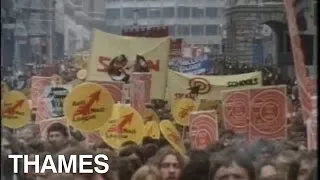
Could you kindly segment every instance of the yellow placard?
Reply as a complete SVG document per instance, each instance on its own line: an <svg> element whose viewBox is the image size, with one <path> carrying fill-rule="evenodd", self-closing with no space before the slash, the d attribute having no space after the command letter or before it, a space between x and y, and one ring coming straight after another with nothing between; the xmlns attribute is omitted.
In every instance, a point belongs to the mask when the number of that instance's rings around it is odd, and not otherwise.
<svg viewBox="0 0 320 180"><path fill-rule="evenodd" d="M171 121L167 120L162 120L160 123L160 129L163 135L168 141L176 150L182 154L185 154L186 152L186 151L183 140L180 135L176 128Z"/></svg>
<svg viewBox="0 0 320 180"><path fill-rule="evenodd" d="M146 122L146 123L144 127L144 137L150 137L154 139L160 139L160 133L159 124L155 121L150 121Z"/></svg>
<svg viewBox="0 0 320 180"><path fill-rule="evenodd" d="M164 99L166 86L168 65L168 59L170 48L170 37L156 38L132 37L128 37L111 34L95 29L93 33L91 51L91 55L87 63L87 81L103 81L105 82L114 80L108 73L109 66L112 67L114 66L113 59L120 55L125 55L128 61L126 65L122 65L123 70L130 74L133 70L136 63L136 57L138 54L142 56L146 59L148 67L152 75L152 79L151 90L151 99Z"/></svg>
<svg viewBox="0 0 320 180"><path fill-rule="evenodd" d="M184 97L193 98L198 104L201 99L214 100L222 100L221 91L228 90L236 88L242 89L253 88L262 86L262 72L254 72L241 74L231 75L221 75L203 76L187 74L176 72L177 71L168 70L168 76L167 87L166 98L169 104L173 104L176 99Z"/></svg>
<svg viewBox="0 0 320 180"><path fill-rule="evenodd" d="M146 110L142 113L143 119L144 117L145 122L151 121L155 121L159 123L160 122L160 118L154 110L150 108L146 108Z"/></svg>
<svg viewBox="0 0 320 180"><path fill-rule="evenodd" d="M30 107L28 101L27 97L22 93L17 91L8 91L3 98L3 102L1 106L1 112L2 122L4 126L14 129L20 128L24 126L30 121L31 115Z"/></svg>
<svg viewBox="0 0 320 180"><path fill-rule="evenodd" d="M129 105L119 104L115 104L114 107L113 111L112 116L106 124L100 130L100 134L103 140L112 147L116 149L120 148L122 144L128 141L132 141L138 144L142 144L144 120L141 115L133 108Z"/></svg>
<svg viewBox="0 0 320 180"><path fill-rule="evenodd" d="M111 95L107 89L95 83L84 83L75 87L68 96L64 99L64 113L67 118L68 123L76 128L81 130L85 132L92 132L102 127L108 120L111 116L114 103L113 99Z"/></svg>
<svg viewBox="0 0 320 180"><path fill-rule="evenodd" d="M186 98L182 98L175 101L175 102L171 107L171 111L174 119L178 124L184 126L188 126L189 124L189 113L196 110L197 108L195 103L192 99Z"/></svg>

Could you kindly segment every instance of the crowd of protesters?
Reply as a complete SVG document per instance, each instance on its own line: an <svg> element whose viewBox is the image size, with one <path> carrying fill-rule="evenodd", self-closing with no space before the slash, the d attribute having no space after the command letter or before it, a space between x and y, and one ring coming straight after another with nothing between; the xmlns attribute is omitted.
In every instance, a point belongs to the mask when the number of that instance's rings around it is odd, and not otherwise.
<svg viewBox="0 0 320 180"><path fill-rule="evenodd" d="M72 131L68 134L68 128L61 124L57 123L50 126L47 131L46 138L41 138L39 128L36 124L31 124L14 132L4 128L2 130L1 156L2 180L43 180L47 179L52 180L166 180L313 180L317 179L317 153L314 151L308 151L306 147L306 139L305 128L303 124L300 114L289 119L291 126L289 135L287 140L258 140L253 143L248 143L244 135L235 134L231 131L227 130L223 130L222 124L220 130L219 141L211 145L206 149L202 150L197 150L192 148L186 134L184 141L187 152L184 156L180 154L172 148L165 138L162 137L158 140L147 137L144 138L142 144L138 145L133 142L125 142L119 150L115 150L102 141L98 141L89 147L86 145L84 136L77 131ZM110 169L106 174L53 174L50 170L41 174L35 174L31 168L28 174L24 174L21 169L18 174L13 174L13 160L8 158L8 154L28 154L31 159L35 155L40 155L40 165L43 163L45 155L64 155L68 158L71 155L85 155L106 154L109 158L108 162Z"/></svg>
<svg viewBox="0 0 320 180"><path fill-rule="evenodd" d="M307 141L306 128L302 119L300 107L296 105L292 116L288 117L288 138L284 140L269 140L261 139L251 143L246 140L247 136L236 134L229 130L225 130L221 119L219 125L219 141L202 150L193 149L187 133L184 142L187 152L184 156L174 150L163 136L158 140L149 137L145 137L142 144L138 145L133 142L125 142L119 150L115 150L102 141L98 141L89 147L85 142L85 137L78 131L72 131L68 133L69 129L58 123L51 125L48 129L45 138L41 137L39 125L32 124L14 131L2 127L1 156L1 165L2 171L0 180L101 180L313 180L317 179L317 152L307 150ZM55 156L64 154L67 158L71 155L96 154L105 154L110 158L107 162L110 168L107 174L55 174L50 171L37 175L31 168L28 174L24 174L20 168L18 174L13 174L13 160L8 158L8 154L28 154L31 159L35 155L40 155L40 161L44 161L44 156L50 154ZM237 65L236 63L220 62L217 74L223 75L245 73L259 70L263 71L263 85L269 85L286 84L292 101L297 102L297 95L294 80L281 76L281 72L275 66L254 67L247 65ZM154 100L150 107L155 110L161 119L169 119L173 120L167 103L162 100ZM75 75L63 75L66 71L62 69L60 74L68 81L75 79Z"/></svg>

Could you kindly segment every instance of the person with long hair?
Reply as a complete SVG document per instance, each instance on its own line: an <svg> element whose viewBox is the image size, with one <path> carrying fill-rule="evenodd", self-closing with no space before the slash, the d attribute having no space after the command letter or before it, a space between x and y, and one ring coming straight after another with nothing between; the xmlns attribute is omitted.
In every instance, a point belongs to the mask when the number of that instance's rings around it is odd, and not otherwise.
<svg viewBox="0 0 320 180"><path fill-rule="evenodd" d="M156 167L149 165L145 165L141 167L134 173L134 174L131 179L132 180L162 180L162 179L161 175L159 171Z"/></svg>

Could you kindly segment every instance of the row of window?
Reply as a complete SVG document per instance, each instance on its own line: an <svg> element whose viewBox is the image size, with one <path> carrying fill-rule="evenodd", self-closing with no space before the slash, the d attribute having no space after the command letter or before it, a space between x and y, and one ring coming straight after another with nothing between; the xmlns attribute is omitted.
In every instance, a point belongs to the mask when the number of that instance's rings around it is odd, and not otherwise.
<svg viewBox="0 0 320 180"><path fill-rule="evenodd" d="M223 13L224 9L222 8L209 7L205 8L189 7L177 7L177 10L173 7L166 7L162 8L123 8L122 12L123 18L128 19L133 19L134 17L141 18L171 18L175 17L184 18L201 18L205 17L210 18L215 18L222 17L224 12ZM120 19L121 15L121 10L118 8L114 8L112 9L107 9L106 12L106 18L109 19Z"/></svg>
<svg viewBox="0 0 320 180"><path fill-rule="evenodd" d="M196 36L216 36L221 34L221 30L219 25L191 25L193 26L185 25L178 25L174 26L169 26L169 34L172 36L191 36L189 35ZM121 29L121 27L119 26L108 26L107 29L108 32L112 33L116 33L116 34L120 33ZM123 29L128 29L124 27Z"/></svg>

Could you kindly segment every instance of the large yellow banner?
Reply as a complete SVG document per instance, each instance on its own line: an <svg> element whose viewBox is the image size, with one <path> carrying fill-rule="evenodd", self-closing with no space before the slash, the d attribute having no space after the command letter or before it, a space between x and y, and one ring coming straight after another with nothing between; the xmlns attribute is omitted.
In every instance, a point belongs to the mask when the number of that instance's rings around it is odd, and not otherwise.
<svg viewBox="0 0 320 180"><path fill-rule="evenodd" d="M235 75L213 76L201 76L189 75L170 70L168 72L168 81L166 98L170 104L176 99L185 97L193 99L199 103L201 99L212 100L221 100L220 91L232 88L239 88L258 87L262 86L262 76L261 72L255 72Z"/></svg>
<svg viewBox="0 0 320 180"><path fill-rule="evenodd" d="M128 62L125 67L128 72L132 72L132 68L133 69L136 62L136 56L139 55L143 56L146 60L148 67L152 74L151 98L156 99L164 99L165 95L166 82L167 78L167 69L168 59L170 44L170 37L160 38L150 38L132 37L120 36L103 32L99 30L94 30L92 43L91 50L91 58L88 62L87 69L88 73L86 81L113 81L108 72L108 67L114 58L121 55L125 55L128 60Z"/></svg>

